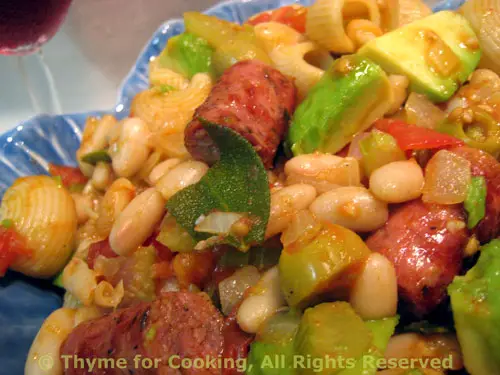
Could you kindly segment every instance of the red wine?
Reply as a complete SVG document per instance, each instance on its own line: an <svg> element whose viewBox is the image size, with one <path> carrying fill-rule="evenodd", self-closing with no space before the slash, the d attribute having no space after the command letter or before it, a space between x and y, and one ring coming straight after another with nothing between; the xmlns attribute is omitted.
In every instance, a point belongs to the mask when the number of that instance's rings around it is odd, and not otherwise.
<svg viewBox="0 0 500 375"><path fill-rule="evenodd" d="M72 0L0 0L0 54L25 54L35 50L44 43L51 39L60 27L67 13Z"/></svg>

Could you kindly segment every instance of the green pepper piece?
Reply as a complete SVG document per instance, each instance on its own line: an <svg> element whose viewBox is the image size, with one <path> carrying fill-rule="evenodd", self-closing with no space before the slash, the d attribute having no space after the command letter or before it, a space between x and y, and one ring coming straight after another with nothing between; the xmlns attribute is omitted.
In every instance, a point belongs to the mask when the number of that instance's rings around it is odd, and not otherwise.
<svg viewBox="0 0 500 375"><path fill-rule="evenodd" d="M486 205L487 185L484 176L476 176L471 178L472 179L468 189L467 196L464 202L464 207L468 214L468 228L471 229L473 228L484 218L486 209Z"/></svg>
<svg viewBox="0 0 500 375"><path fill-rule="evenodd" d="M329 375L340 373L347 366L351 367L355 359L360 358L368 351L372 343L373 336L369 328L347 302L336 302L334 303L324 303L308 309L304 313L297 333L295 337L295 353L303 357L320 358L323 362L327 356L337 361L336 366L324 366L322 374ZM299 374L316 374L315 368L303 368L299 365L297 370Z"/></svg>
<svg viewBox="0 0 500 375"><path fill-rule="evenodd" d="M205 39L190 33L185 33L169 39L166 47L159 57L159 67L171 69L191 79L196 73L207 73L214 77L212 58L214 50Z"/></svg>
<svg viewBox="0 0 500 375"><path fill-rule="evenodd" d="M367 138L362 139L359 144L360 150L362 155L361 164L362 167L366 176L370 176L373 171L384 165L395 161L406 160L405 154L399 147L395 139L391 135L374 129Z"/></svg>
<svg viewBox="0 0 500 375"><path fill-rule="evenodd" d="M473 108L474 123L472 124L466 125L459 120L454 121L446 120L437 126L436 130L456 137L464 141L468 146L480 149L489 153L497 159L500 155L500 123L495 120L490 114L483 110L477 108Z"/></svg>
<svg viewBox="0 0 500 375"><path fill-rule="evenodd" d="M259 44L252 27L248 25L241 26L215 17L196 12L186 12L184 16L186 31L207 40L208 42L215 50L213 58L216 70L219 75L236 62L245 60L256 59L270 65L273 64L265 51Z"/></svg>
<svg viewBox="0 0 500 375"><path fill-rule="evenodd" d="M110 156L106 150L101 150L97 151L91 152L85 155L81 158L81 161L95 166L98 162L111 163L112 160Z"/></svg>
<svg viewBox="0 0 500 375"><path fill-rule="evenodd" d="M287 247L282 251L279 263L281 285L285 298L290 306L306 306L325 293L331 294L335 296L341 296L353 282L360 268L371 252L361 238L355 233L341 226L325 223L316 235L304 243Z"/></svg>
<svg viewBox="0 0 500 375"><path fill-rule="evenodd" d="M322 78L310 91L307 97L298 107L293 117L287 139L287 146L295 155L311 153L317 151L329 153L336 153L351 141L356 134L365 130L386 113L390 106L392 91L388 78L382 69L371 61L355 55L349 55L338 59Z"/></svg>
<svg viewBox="0 0 500 375"><path fill-rule="evenodd" d="M247 215L249 223L249 233L242 238L232 233L211 237L213 241L206 244L226 243L246 252L252 246L263 242L270 209L270 194L266 170L260 158L250 143L230 128L211 124L203 120L204 127L220 150L221 154L220 159L197 184L192 185L182 190L169 199L167 206L168 211L187 232L197 241L207 240L210 235L206 233L196 232L195 227L199 218L214 211L242 213Z"/></svg>

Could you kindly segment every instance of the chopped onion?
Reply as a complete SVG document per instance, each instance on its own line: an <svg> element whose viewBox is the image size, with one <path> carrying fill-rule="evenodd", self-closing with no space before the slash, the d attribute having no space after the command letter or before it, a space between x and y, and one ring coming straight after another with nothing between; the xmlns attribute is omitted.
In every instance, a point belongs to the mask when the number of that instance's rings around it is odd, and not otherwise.
<svg viewBox="0 0 500 375"><path fill-rule="evenodd" d="M354 136L349 146L348 152L347 156L359 160L363 159L362 158L362 154L359 145L360 141L366 138L370 135L371 132L361 132Z"/></svg>
<svg viewBox="0 0 500 375"><path fill-rule="evenodd" d="M491 69L496 73L500 74L500 0L468 0L460 9L460 13L469 21L479 39L479 43L482 50L482 55L480 63L480 67ZM479 45L471 47L479 48Z"/></svg>
<svg viewBox="0 0 500 375"><path fill-rule="evenodd" d="M297 213L292 220L290 224L281 235L281 241L284 247L288 247L293 244L305 238L309 238L310 235L316 233L321 227L320 225L313 215L309 210L302 210Z"/></svg>
<svg viewBox="0 0 500 375"><path fill-rule="evenodd" d="M242 299L246 290L250 287L254 286L260 280L260 274L256 267L252 266L246 266L236 271L232 276L225 279L219 283L219 294L222 310L222 312L227 316Z"/></svg>
<svg viewBox="0 0 500 375"><path fill-rule="evenodd" d="M231 231L231 227L239 220L243 218L243 214L228 212L213 212L197 220L195 231L200 232L214 234L229 234Z"/></svg>
<svg viewBox="0 0 500 375"><path fill-rule="evenodd" d="M422 198L424 202L443 204L454 204L461 203L466 199L468 188L471 182L471 166L469 161L464 158L446 150L441 150L434 155L426 166L425 173L425 184Z"/></svg>
<svg viewBox="0 0 500 375"><path fill-rule="evenodd" d="M407 122L423 127L433 129L445 119L445 113L431 102L426 96L412 92L409 96L405 105L405 109Z"/></svg>

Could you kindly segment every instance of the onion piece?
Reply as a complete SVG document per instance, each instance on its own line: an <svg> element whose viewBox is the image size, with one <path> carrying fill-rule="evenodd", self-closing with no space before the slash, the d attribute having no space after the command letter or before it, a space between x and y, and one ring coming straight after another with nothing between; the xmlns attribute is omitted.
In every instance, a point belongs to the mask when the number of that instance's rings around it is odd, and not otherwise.
<svg viewBox="0 0 500 375"><path fill-rule="evenodd" d="M349 147L347 156L359 160L361 160L363 156L361 152L359 144L361 140L362 140L370 136L371 132L362 132L355 135L350 144Z"/></svg>
<svg viewBox="0 0 500 375"><path fill-rule="evenodd" d="M254 286L260 279L260 274L257 268L253 266L246 266L236 271L232 276L231 276L220 282L218 288L222 311L224 315L228 315L233 309L243 298L245 291L250 287Z"/></svg>
<svg viewBox="0 0 500 375"><path fill-rule="evenodd" d="M431 102L426 96L412 92L409 96L404 108L405 108L407 122L422 127L433 129L445 119L445 113Z"/></svg>
<svg viewBox="0 0 500 375"><path fill-rule="evenodd" d="M471 182L471 165L469 161L462 157L446 150L441 150L432 157L425 169L425 187L424 185L422 200L429 203L448 204L454 204L461 203L466 199L468 188Z"/></svg>
<svg viewBox="0 0 500 375"><path fill-rule="evenodd" d="M228 212L213 212L206 216L202 216L201 218L195 227L195 231L200 232L214 234L229 234L231 231L231 227L239 220L243 218L243 214Z"/></svg>
<svg viewBox="0 0 500 375"><path fill-rule="evenodd" d="M316 234L322 227L309 210L302 210L295 215L290 224L281 235L281 241L284 247L287 247L295 243L300 240L302 241L306 238L308 238L312 235Z"/></svg>
<svg viewBox="0 0 500 375"><path fill-rule="evenodd" d="M459 11L470 23L479 38L479 43L482 50L482 55L479 67L492 69L495 73L500 74L500 1L496 0L467 0Z"/></svg>

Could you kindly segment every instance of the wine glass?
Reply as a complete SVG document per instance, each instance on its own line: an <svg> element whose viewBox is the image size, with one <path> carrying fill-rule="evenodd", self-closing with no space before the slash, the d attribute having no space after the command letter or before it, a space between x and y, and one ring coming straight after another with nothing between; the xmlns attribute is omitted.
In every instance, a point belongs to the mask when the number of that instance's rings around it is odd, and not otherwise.
<svg viewBox="0 0 500 375"><path fill-rule="evenodd" d="M32 104L33 110L37 113L44 112L61 113L62 110L52 74L44 59L41 46L47 42L56 34L65 18L72 0L0 0L0 54L17 56L19 71L22 76ZM42 68L46 87L42 90L46 93L42 101L35 93L35 89L30 83L30 77L27 71L24 59L28 54L33 54ZM45 107L39 103L46 102L49 98L49 104Z"/></svg>

